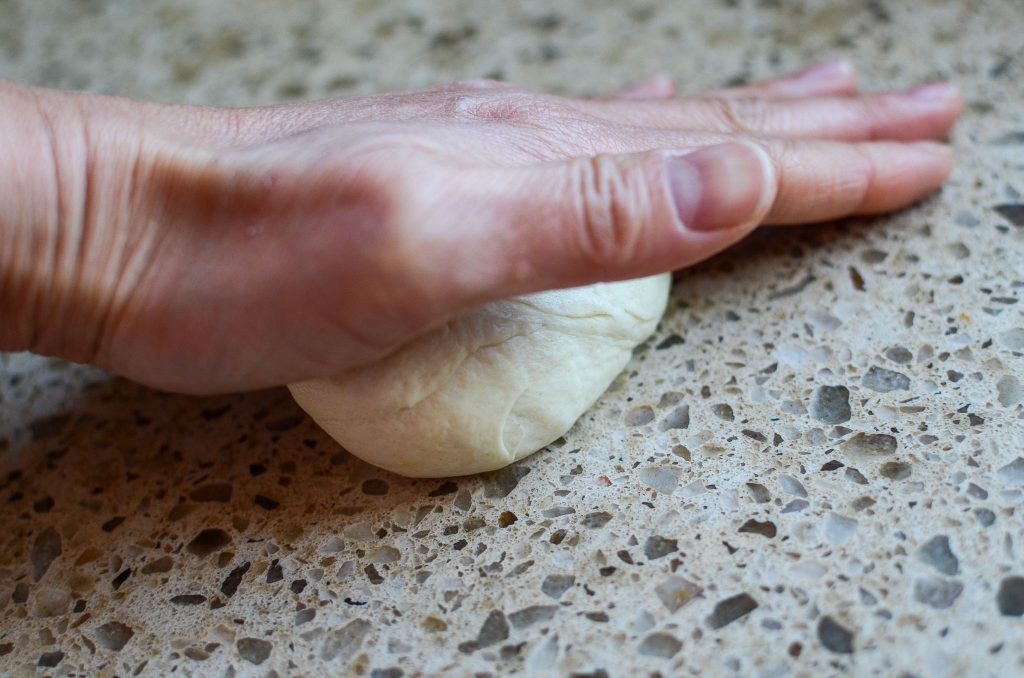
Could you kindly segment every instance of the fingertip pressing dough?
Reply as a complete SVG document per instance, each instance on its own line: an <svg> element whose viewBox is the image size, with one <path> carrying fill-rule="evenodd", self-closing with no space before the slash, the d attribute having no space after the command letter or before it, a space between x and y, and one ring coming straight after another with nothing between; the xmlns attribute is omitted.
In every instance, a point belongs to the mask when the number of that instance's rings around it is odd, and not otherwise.
<svg viewBox="0 0 1024 678"><path fill-rule="evenodd" d="M545 292L491 303L469 312L421 336L380 360L333 377L289 385L294 399L329 434L353 454L370 463L409 477L446 477L496 470L537 451L562 436L587 409L598 399L630 359L633 349L653 332L665 309L671 281L670 273L641 279Z"/></svg>

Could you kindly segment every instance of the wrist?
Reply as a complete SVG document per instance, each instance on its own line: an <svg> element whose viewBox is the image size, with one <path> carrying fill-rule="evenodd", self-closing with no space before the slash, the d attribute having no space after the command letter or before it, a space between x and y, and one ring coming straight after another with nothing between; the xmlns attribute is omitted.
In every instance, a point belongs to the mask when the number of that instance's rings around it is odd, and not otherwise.
<svg viewBox="0 0 1024 678"><path fill-rule="evenodd" d="M0 160L0 281L0 350L27 350L82 362L95 362L105 328L113 310L134 250L144 236L130 221L140 155L141 134L129 115L110 116L98 98L0 83L0 142L6 150Z"/></svg>
<svg viewBox="0 0 1024 678"><path fill-rule="evenodd" d="M65 219L61 213L66 207L60 186L67 178L59 176L72 164L62 157L72 152L68 145L58 152L55 128L64 124L52 116L52 107L42 101L43 92L7 83L0 83L0 143L5 151L0 156L0 319L0 350L30 350L36 342L39 318L43 313L50 286L48 281L57 258L58 234Z"/></svg>

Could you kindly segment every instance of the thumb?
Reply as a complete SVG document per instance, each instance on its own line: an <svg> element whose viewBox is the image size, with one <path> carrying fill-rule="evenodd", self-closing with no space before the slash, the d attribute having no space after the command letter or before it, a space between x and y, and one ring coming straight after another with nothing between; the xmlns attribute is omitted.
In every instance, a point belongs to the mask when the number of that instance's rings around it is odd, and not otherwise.
<svg viewBox="0 0 1024 678"><path fill-rule="evenodd" d="M744 237L766 217L777 192L776 171L766 151L752 143L736 142L702 148L688 153L656 152L578 158L526 167L474 172L470 182L479 212L489 212L483 226L467 234L471 241L460 244L478 260L492 262L484 296L491 299L543 290L640 277L689 266L715 254Z"/></svg>

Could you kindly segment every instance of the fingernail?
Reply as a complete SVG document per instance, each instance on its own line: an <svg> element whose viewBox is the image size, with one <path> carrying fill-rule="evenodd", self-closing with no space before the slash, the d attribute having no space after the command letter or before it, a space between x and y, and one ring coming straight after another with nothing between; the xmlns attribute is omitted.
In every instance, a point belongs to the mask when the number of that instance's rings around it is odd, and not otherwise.
<svg viewBox="0 0 1024 678"><path fill-rule="evenodd" d="M832 80L847 76L852 73L853 67L849 62L841 60L826 62L812 66L795 74L794 79L802 81L825 81Z"/></svg>
<svg viewBox="0 0 1024 678"><path fill-rule="evenodd" d="M756 217L765 198L770 166L766 156L749 145L738 143L728 143L701 149L686 155L671 157L667 162L668 178L677 213L682 223L688 230L705 231L725 229L741 225Z"/></svg>
<svg viewBox="0 0 1024 678"><path fill-rule="evenodd" d="M959 96L957 88L948 83L934 83L912 88L907 93L909 96L916 99L929 101L948 100L954 99Z"/></svg>

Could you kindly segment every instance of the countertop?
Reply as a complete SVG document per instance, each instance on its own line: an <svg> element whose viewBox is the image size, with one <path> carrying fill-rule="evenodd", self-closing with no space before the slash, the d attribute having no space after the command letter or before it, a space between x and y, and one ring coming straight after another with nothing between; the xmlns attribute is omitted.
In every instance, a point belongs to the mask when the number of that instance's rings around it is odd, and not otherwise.
<svg viewBox="0 0 1024 678"><path fill-rule="evenodd" d="M601 92L653 71L668 71L686 91L773 74L828 56L856 63L869 90L947 77L961 86L969 105L954 137L960 164L941 193L893 217L763 232L749 243L679 275L662 325L607 394L562 440L523 462L487 476L413 482L360 463L334 444L279 390L201 400L159 393L92 369L24 354L0 356L0 673L11 675L362 675L377 678L430 675L786 675L1003 676L1024 672L1024 156L1024 5L1018 1L840 3L779 1L347 2L151 0L0 0L0 76L21 82L174 101L240 105L420 86L463 77L494 77L574 95Z"/></svg>

